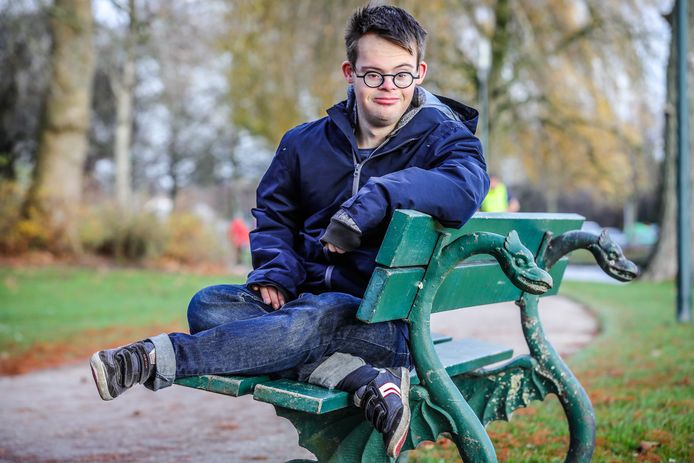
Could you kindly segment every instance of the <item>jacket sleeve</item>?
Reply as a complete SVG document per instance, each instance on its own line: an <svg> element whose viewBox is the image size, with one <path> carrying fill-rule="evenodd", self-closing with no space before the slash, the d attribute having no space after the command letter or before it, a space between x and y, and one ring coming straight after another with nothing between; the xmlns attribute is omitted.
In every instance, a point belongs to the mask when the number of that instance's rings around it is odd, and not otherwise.
<svg viewBox="0 0 694 463"><path fill-rule="evenodd" d="M452 121L442 123L433 133L429 154L429 161L425 167L411 167L379 177L371 177L359 191L341 206L353 220L363 234L367 234L384 221L390 218L395 209L412 209L432 215L445 226L457 228L463 225L479 208L489 188L489 180L480 142L463 124Z"/></svg>
<svg viewBox="0 0 694 463"><path fill-rule="evenodd" d="M293 248L301 220L299 214L300 209L297 179L296 154L288 141L291 135L287 134L282 140L272 161L257 189L257 207L253 209L252 213L256 220L256 227L250 234L252 261L254 270L249 274L247 285L253 284L275 286L283 292L288 300L296 297L298 286L302 284L305 278L305 270L300 258Z"/></svg>

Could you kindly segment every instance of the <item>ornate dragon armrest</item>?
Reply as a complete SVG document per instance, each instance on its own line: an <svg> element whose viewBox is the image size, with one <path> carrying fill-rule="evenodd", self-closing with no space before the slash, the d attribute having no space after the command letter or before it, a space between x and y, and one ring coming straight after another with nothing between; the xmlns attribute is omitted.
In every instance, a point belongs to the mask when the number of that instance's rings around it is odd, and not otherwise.
<svg viewBox="0 0 694 463"><path fill-rule="evenodd" d="M639 274L639 268L631 261L625 257L621 247L610 238L607 230L603 230L599 235L582 231L569 231L555 237L551 238L544 255L544 268L548 269L562 257L577 249L586 249L594 256L599 266L611 277L624 282L634 280Z"/></svg>

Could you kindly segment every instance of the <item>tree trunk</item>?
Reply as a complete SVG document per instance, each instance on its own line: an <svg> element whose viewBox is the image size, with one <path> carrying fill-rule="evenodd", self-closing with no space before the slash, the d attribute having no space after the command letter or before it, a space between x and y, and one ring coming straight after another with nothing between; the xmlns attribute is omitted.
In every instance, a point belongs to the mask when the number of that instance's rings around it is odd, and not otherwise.
<svg viewBox="0 0 694 463"><path fill-rule="evenodd" d="M694 5L688 4L688 29L687 44L688 48L687 67L687 75L688 101L689 127L689 136L690 174L690 194L689 203L691 210L690 217L694 219L694 91L691 90L694 89ZM694 262L694 245L691 248L691 261ZM691 242L694 236L690 236Z"/></svg>
<svg viewBox="0 0 694 463"><path fill-rule="evenodd" d="M129 209L132 191L131 180L131 153L132 123L133 90L135 83L135 67L134 50L137 22L134 0L129 0L129 16L130 24L125 43L125 59L120 80L113 85L116 103L116 125L114 151L115 163L116 197L118 205L123 212Z"/></svg>
<svg viewBox="0 0 694 463"><path fill-rule="evenodd" d="M81 200L83 167L88 145L92 80L94 68L93 46L92 42L93 20L90 0L56 0L52 12L50 23L53 40L50 62L51 66L51 76L47 98L44 105L37 158L33 179L23 209L24 217L36 220L56 238L56 248L78 250L79 246L76 236L75 215Z"/></svg>
<svg viewBox="0 0 694 463"><path fill-rule="evenodd" d="M665 157L663 161L660 192L660 202L659 239L655 246L643 279L651 281L673 280L677 274L677 196L676 188L677 176L677 129L676 110L677 98L675 56L676 51L674 47L677 30L675 24L674 11L668 16L672 31L667 73L667 94L665 140ZM688 75L689 89L694 85L694 34L688 33ZM694 106L694 100L691 91L688 95L689 103L690 137L692 133L692 121ZM694 8L688 8L688 25L690 32L694 26ZM690 199L681 207L691 207L694 213L694 205ZM693 139L690 138L690 156L692 155ZM689 176L694 182L694 168Z"/></svg>

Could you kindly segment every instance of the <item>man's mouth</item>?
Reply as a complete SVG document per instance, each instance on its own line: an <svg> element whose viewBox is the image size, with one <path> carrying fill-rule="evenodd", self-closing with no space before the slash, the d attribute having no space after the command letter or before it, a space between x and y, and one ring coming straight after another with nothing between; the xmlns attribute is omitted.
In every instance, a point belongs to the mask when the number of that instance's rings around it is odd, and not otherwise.
<svg viewBox="0 0 694 463"><path fill-rule="evenodd" d="M377 104L391 106L389 105L394 105L398 103L400 99L396 98L386 98L380 97L378 98L374 98L374 102Z"/></svg>

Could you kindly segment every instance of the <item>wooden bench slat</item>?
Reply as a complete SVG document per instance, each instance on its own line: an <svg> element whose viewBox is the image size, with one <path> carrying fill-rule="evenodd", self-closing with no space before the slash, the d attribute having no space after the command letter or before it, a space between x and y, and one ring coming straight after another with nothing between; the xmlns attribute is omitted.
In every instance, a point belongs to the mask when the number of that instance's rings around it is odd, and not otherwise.
<svg viewBox="0 0 694 463"><path fill-rule="evenodd" d="M511 358L513 354L513 349L484 341L473 339L463 339L435 345L436 351L449 376L453 377L485 366ZM419 380L414 371L411 376L411 384L418 384Z"/></svg>
<svg viewBox="0 0 694 463"><path fill-rule="evenodd" d="M424 275L424 269L420 267L410 267L393 269L389 268L377 267L374 271L368 287L358 310L357 318L371 323L381 321L394 320L406 318L418 290L418 286Z"/></svg>
<svg viewBox="0 0 694 463"><path fill-rule="evenodd" d="M202 375L176 379L175 384L182 386L199 389L226 395L238 397L253 392L256 385L271 381L270 377L266 375L249 377L245 376L225 375ZM431 333L432 341L436 344L448 342L452 340L451 336L445 335L438 333Z"/></svg>
<svg viewBox="0 0 694 463"><path fill-rule="evenodd" d="M398 210L394 213L376 258L378 264L388 267L401 267L423 265L427 265L438 240L439 236L435 223L429 215L413 210Z"/></svg>
<svg viewBox="0 0 694 463"><path fill-rule="evenodd" d="M432 341L434 344L438 344L452 341L454 339L450 336L439 333L436 333L432 332L431 335Z"/></svg>
<svg viewBox="0 0 694 463"><path fill-rule="evenodd" d="M205 390L216 393L238 397L252 392L255 386L270 380L269 376L251 376L219 375L203 375L175 379L175 384L188 387Z"/></svg>
<svg viewBox="0 0 694 463"><path fill-rule="evenodd" d="M322 387L290 380L283 379L257 385L253 393L254 399L294 410L315 414L322 414L341 409L351 404L349 394L339 390L330 390ZM490 364L509 359L513 353L512 349L475 339L465 339L435 344L436 350L447 372L452 376L462 374ZM412 371L411 376L412 385L420 383L415 371Z"/></svg>
<svg viewBox="0 0 694 463"><path fill-rule="evenodd" d="M497 262L493 260L464 264L453 270L444 282L434 302L432 312L440 312L473 306L518 300L521 291L511 283L501 270ZM368 323L373 323L401 319L407 319L416 295L411 289L416 287L422 281L418 267L397 269L376 269L380 274L377 284L370 285L357 313L357 318ZM562 258L549 272L554 281L554 286L540 297L557 295L568 261ZM387 277L397 276L398 280L391 282Z"/></svg>
<svg viewBox="0 0 694 463"><path fill-rule="evenodd" d="M581 215L573 214L539 213L477 213L460 229L445 228L438 225L431 216L412 210L396 210L376 259L378 264L388 267L401 267L427 265L441 233L447 235L445 243L451 242L462 235L480 231L490 232L505 235L514 229L518 232L520 240L535 253L546 230L556 235L572 230L580 229L584 219Z"/></svg>
<svg viewBox="0 0 694 463"><path fill-rule="evenodd" d="M454 269L442 285L433 303L432 313L448 311L463 308L517 300L521 294L521 290L511 283L501 269L496 261L492 262L460 266ZM553 287L540 297L545 297L557 294L559 290L564 273L568 264L568 259L562 259L554 265L549 272L554 282Z"/></svg>
<svg viewBox="0 0 694 463"><path fill-rule="evenodd" d="M253 397L257 400L286 408L314 414L322 414L341 409L346 407L350 404L348 392L331 390L315 385L284 379L259 384L254 390Z"/></svg>

